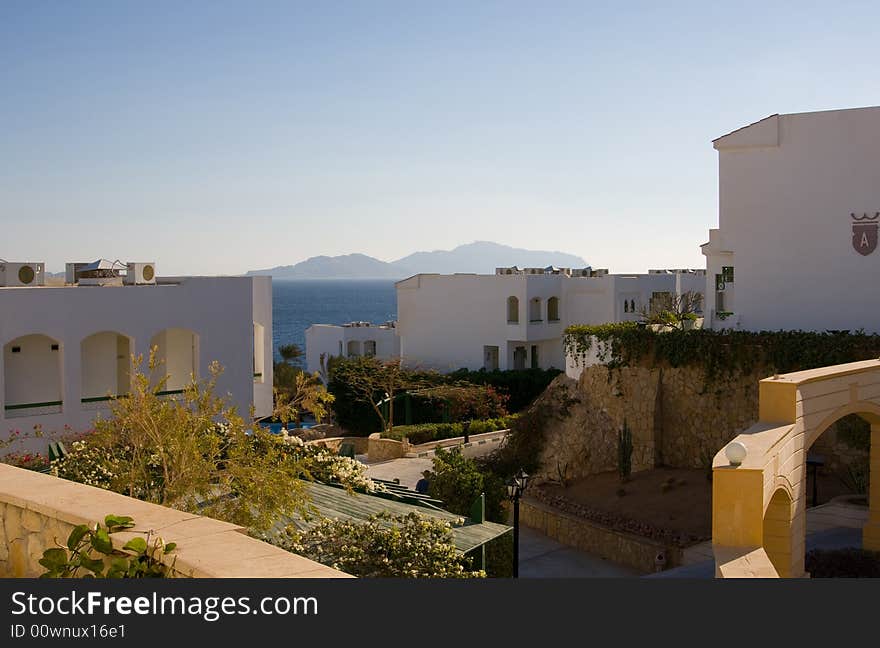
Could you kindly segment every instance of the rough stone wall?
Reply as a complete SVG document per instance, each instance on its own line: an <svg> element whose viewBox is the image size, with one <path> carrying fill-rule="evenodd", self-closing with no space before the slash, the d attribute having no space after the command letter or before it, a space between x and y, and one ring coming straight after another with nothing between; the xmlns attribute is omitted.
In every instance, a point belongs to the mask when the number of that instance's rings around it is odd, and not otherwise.
<svg viewBox="0 0 880 648"><path fill-rule="evenodd" d="M715 378L707 382L700 367L663 368L629 367L610 370L606 366L596 365L585 369L576 382L566 377L558 377L535 405L559 411L569 402L566 415L547 426L541 476L558 481L563 474L567 480L616 469L618 434L625 420L633 435L632 471L636 472L662 465L677 467L702 467L711 463L711 458L724 444L758 419L758 380L765 376L762 371L737 376Z"/></svg>
<svg viewBox="0 0 880 648"><path fill-rule="evenodd" d="M701 367L662 368L659 399L661 411L658 429L658 464L686 468L696 468L710 465L712 458L725 444L758 420L758 382L768 374L764 369L745 374L723 375L707 380Z"/></svg>
<svg viewBox="0 0 880 648"><path fill-rule="evenodd" d="M65 543L74 525L7 503L0 502L0 577L37 577L46 571L38 562L42 557L45 550Z"/></svg>
<svg viewBox="0 0 880 648"><path fill-rule="evenodd" d="M556 414L545 428L545 442L541 460L541 477L554 480L575 479L591 474L617 469L618 433L625 418L633 437L632 469L637 472L654 466L656 400L643 395L657 393L658 371L645 369L627 370L625 375L611 374L603 367L597 367L601 371L586 370L577 382L564 376L557 377L533 407L550 410Z"/></svg>

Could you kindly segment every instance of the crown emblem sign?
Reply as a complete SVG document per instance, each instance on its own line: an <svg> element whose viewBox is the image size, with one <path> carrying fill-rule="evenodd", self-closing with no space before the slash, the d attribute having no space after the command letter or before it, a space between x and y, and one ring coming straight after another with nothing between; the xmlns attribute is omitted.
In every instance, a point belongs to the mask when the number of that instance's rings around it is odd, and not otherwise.
<svg viewBox="0 0 880 648"><path fill-rule="evenodd" d="M880 217L880 212L875 212L873 216L865 212L860 216L855 213L851 213L852 243L854 250L863 256L869 255L876 249L878 241L878 229Z"/></svg>

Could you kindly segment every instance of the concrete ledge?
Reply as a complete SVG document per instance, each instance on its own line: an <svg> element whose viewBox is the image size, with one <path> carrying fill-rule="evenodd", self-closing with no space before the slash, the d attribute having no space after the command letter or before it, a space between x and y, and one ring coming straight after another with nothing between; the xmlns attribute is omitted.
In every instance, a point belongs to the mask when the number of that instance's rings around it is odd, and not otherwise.
<svg viewBox="0 0 880 648"><path fill-rule="evenodd" d="M0 508L3 522L0 526L0 577L36 577L45 571L38 563L44 550L64 542L75 525L102 522L107 514L131 516L137 525L133 529L111 535L114 545L120 547L133 537L152 531L167 542L178 542L178 548L168 560L174 559L175 575L181 577L235 578L240 577L307 578L345 578L349 575L245 535L245 529L229 523L153 504L101 489L6 465L0 463Z"/></svg>
<svg viewBox="0 0 880 648"><path fill-rule="evenodd" d="M463 436L440 440L417 445L411 445L405 456L408 458L419 458L429 456L435 452L437 448L446 448L459 446L464 447L470 447L473 445L484 445L488 443L499 443L508 434L509 429L490 432L472 435L467 436L468 440L467 444Z"/></svg>

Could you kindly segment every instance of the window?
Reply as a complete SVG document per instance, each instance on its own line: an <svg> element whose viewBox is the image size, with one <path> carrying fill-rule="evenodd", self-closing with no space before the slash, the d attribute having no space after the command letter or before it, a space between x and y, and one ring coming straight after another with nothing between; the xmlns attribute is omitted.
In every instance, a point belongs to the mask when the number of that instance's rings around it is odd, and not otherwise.
<svg viewBox="0 0 880 648"><path fill-rule="evenodd" d="M542 317L541 298L534 298L530 300L529 309L529 318L530 322L542 322Z"/></svg>
<svg viewBox="0 0 880 648"><path fill-rule="evenodd" d="M629 313L630 312L629 307L629 300L624 300L624 311L625 313Z"/></svg>
<svg viewBox="0 0 880 648"><path fill-rule="evenodd" d="M363 342L364 348L364 355L367 357L374 357L376 354L376 340L368 340Z"/></svg>
<svg viewBox="0 0 880 648"><path fill-rule="evenodd" d="M559 321L559 298L555 297L548 298L547 309L548 313L547 317L549 321Z"/></svg>
<svg viewBox="0 0 880 648"><path fill-rule="evenodd" d="M634 313L636 312L636 308L634 300L635 299L631 300L630 301L630 313Z"/></svg>
<svg viewBox="0 0 880 648"><path fill-rule="evenodd" d="M356 357L360 356L360 342L355 340L351 340L347 342L347 353L348 357Z"/></svg>
<svg viewBox="0 0 880 648"><path fill-rule="evenodd" d="M531 345L531 369L539 369L539 358L538 351L539 347L536 345Z"/></svg>
<svg viewBox="0 0 880 648"><path fill-rule="evenodd" d="M716 301L715 308L716 312L723 312L726 310L725 307L724 292L716 292Z"/></svg>
<svg viewBox="0 0 880 648"><path fill-rule="evenodd" d="M659 292L653 292L650 301L650 308L651 312L660 312L670 310L672 306L672 294L667 291L663 291Z"/></svg>
<svg viewBox="0 0 880 648"><path fill-rule="evenodd" d="M507 299L507 317L508 323L519 323L519 301L517 297L512 296Z"/></svg>
<svg viewBox="0 0 880 648"><path fill-rule="evenodd" d="M734 267L730 266L723 266L722 269L722 278L725 283L734 283Z"/></svg>
<svg viewBox="0 0 880 648"><path fill-rule="evenodd" d="M484 346L484 368L489 371L493 371L499 368L499 346Z"/></svg>

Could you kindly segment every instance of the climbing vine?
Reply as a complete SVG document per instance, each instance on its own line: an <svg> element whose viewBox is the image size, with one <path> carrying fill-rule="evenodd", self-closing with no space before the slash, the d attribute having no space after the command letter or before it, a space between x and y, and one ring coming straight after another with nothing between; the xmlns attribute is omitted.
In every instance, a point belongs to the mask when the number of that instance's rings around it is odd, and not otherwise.
<svg viewBox="0 0 880 648"><path fill-rule="evenodd" d="M596 326L579 325L567 327L563 342L567 356L582 359L595 345L599 360L610 368L643 365L680 367L685 366L702 366L708 380L724 374L747 373L759 367L783 373L880 357L880 335L854 332L763 331L759 332L699 329L658 331L631 322Z"/></svg>

